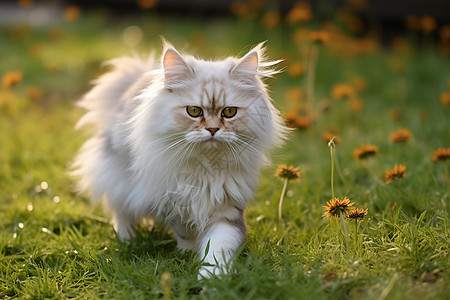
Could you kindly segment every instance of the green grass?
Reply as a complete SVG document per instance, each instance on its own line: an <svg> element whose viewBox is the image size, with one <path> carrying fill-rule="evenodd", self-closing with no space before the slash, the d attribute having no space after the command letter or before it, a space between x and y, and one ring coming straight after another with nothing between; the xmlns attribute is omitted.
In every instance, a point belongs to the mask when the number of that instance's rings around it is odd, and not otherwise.
<svg viewBox="0 0 450 300"><path fill-rule="evenodd" d="M24 80L17 86L0 90L0 232L0 298L82 298L149 299L163 297L162 274L168 271L172 276L171 297L178 299L194 298L233 299L447 299L450 292L450 240L449 189L445 173L445 163L433 163L431 157L435 149L449 146L449 108L439 104L439 94L448 90L447 81L450 77L450 61L427 45L415 46L410 56L395 54L388 50L379 50L364 55L342 57L325 48L321 50L317 68L316 99L330 98L329 92L334 83L351 81L356 75L366 79L367 88L357 94L364 102L364 111L356 113L349 110L346 101L331 101L331 109L328 113L319 112L315 125L307 130L292 132L285 146L273 152L273 165L264 169L260 177L260 187L246 211L247 240L236 259L236 274L197 282L197 273L200 263L192 253L180 254L172 237L159 226L142 225L136 238L127 245L118 241L106 213L73 193L74 180L67 175L68 165L87 136L72 129L82 113L73 103L90 88L88 82L104 71L100 66L102 61L132 52L122 41L123 30L130 25L139 25L144 32L144 37L136 52L143 53L159 48L159 34L163 35L181 49L185 46L196 54L209 57L241 54L258 42L266 39L270 57L288 56L307 62L290 40L292 29L286 26L268 30L261 28L258 22L227 19L201 21L185 18L156 17L150 13L136 19L116 18L98 12L85 15L75 23L60 24L61 37L53 42L46 38L50 27L26 28L24 36L14 35L18 28L0 27L0 42L3 58L0 62L0 75L12 70L23 70ZM361 223L356 238L353 223L348 223L350 250L346 252L344 239L339 222L322 219L323 206L331 197L329 148L321 138L322 132L337 127L342 141L335 150L345 182L335 173L335 192L338 197L348 196L357 206L370 209L368 215ZM389 185L377 183L364 164L353 158L353 149L368 143L380 146L379 154L368 163L375 174L383 181L384 171L397 163L406 165L406 177ZM286 231L277 230L277 210L282 184L273 175L278 162L301 166L301 182L289 184L283 212ZM270 81L271 93L281 111L288 112L289 106L283 95L292 87L305 87L306 75L295 80L285 73ZM388 133L404 126L412 132L412 139L404 145L391 144ZM404 103L398 99L401 77L389 66L392 60L402 61L406 67ZM26 92L29 86L41 87L46 94L41 100L29 100ZM394 108L400 111L401 117L397 122L389 119L389 112ZM58 65L57 73L46 72L47 64Z"/></svg>

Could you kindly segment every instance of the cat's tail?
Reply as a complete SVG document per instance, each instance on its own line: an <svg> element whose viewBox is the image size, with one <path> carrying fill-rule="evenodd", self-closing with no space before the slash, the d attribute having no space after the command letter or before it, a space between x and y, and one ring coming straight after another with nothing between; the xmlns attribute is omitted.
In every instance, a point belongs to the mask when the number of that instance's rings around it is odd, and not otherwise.
<svg viewBox="0 0 450 300"><path fill-rule="evenodd" d="M124 179L119 177L123 174L115 170L127 169L126 165L120 167L121 159L114 159L107 155L109 144L113 139L106 140L107 132L121 116L126 103L135 97L143 89L149 85L154 75L155 64L154 53L148 59L144 60L138 57L123 57L111 60L106 64L112 67L111 71L101 76L98 80L94 81L95 86L78 102L78 106L87 110L86 114L78 121L77 128L87 125L94 130L93 135L82 147L71 167L70 173L76 180L76 190L81 194L90 192L92 200L101 200L103 194L108 190L115 189L116 191L123 189Z"/></svg>
<svg viewBox="0 0 450 300"><path fill-rule="evenodd" d="M151 81L153 76L150 72L155 69L155 56L152 52L148 59L143 59L137 56L131 57L120 57L106 62L105 65L112 67L111 71L103 75L98 79L93 81L94 87L78 102L78 106L88 111L78 122L76 127L79 128L87 124L91 124L95 126L97 132L102 131L112 123L117 116L123 106L125 101L136 96L138 92L147 86Z"/></svg>

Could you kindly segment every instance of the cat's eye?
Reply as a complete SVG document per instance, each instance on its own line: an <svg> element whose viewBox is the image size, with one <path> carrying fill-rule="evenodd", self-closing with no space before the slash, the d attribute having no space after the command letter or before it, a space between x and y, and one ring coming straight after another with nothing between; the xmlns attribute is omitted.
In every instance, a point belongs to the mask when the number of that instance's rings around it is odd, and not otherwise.
<svg viewBox="0 0 450 300"><path fill-rule="evenodd" d="M192 117L199 117L203 115L203 111L200 107L196 106L187 106L186 110L188 114Z"/></svg>
<svg viewBox="0 0 450 300"><path fill-rule="evenodd" d="M235 116L237 112L237 107L225 107L222 111L222 113L221 113L223 117L227 118L231 118Z"/></svg>

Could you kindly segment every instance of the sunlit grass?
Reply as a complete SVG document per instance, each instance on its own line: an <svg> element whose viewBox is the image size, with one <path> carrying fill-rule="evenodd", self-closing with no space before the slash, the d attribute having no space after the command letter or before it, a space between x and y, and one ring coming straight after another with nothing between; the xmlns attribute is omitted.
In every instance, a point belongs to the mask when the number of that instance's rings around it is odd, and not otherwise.
<svg viewBox="0 0 450 300"><path fill-rule="evenodd" d="M0 60L0 77L9 72L21 71L24 76L13 86L3 86L0 90L0 226L0 297L35 298L161 298L168 294L167 283L161 284L161 277L171 274L171 298L257 299L380 299L445 299L449 293L450 267L449 252L450 230L448 180L448 160L433 162L435 150L441 148L444 155L449 143L449 108L440 97L449 90L450 61L435 51L414 44L412 56L399 55L387 50L371 50L361 54L344 55L338 46L322 45L315 69L314 107L307 107L308 100L298 95L307 91L307 70L293 74L286 72L269 81L272 96L283 113L305 113L309 122L307 127L292 132L286 145L273 153L273 164L262 170L259 189L246 211L247 240L235 261L236 274L199 282L196 275L200 264L193 253L179 254L172 236L157 224L145 223L130 244L121 243L116 236L106 213L73 193L74 182L67 174L69 165L86 135L73 129L82 112L73 104L89 87L89 82L106 70L100 64L105 60L135 52L142 55L160 47L160 34L179 47L201 57L214 58L241 54L240 50L267 39L268 55L275 59L287 57L286 66L294 62L308 67L309 39L291 40L297 29L283 23L262 27L259 19L221 19L206 21L156 16L152 11L137 19L115 18L98 12L82 14L80 19L58 26L60 33L51 27L34 28L22 27L0 29L0 43L4 59ZM349 252L338 221L322 219L324 205L333 197L349 197L357 207L368 211L365 219L355 226L348 226ZM301 182L287 185L282 208L284 231L278 227L278 209L282 185L273 175L277 164L300 166ZM339 137L334 155L341 171L335 175L332 192L330 174L330 149L322 136L325 131ZM395 164L407 166L407 175L389 185L376 183ZM370 172L365 163L354 159L353 150L368 144L377 145L377 155L369 160ZM137 26L142 32L141 42L134 46L127 45L123 37L130 26ZM407 143L393 143L389 136L399 128L409 128ZM289 22L312 18L310 8L299 6ZM352 109L350 99L357 96L363 103L362 111ZM351 95L338 97L335 87L343 83ZM401 75L391 62L400 59L404 69ZM295 89L294 104L284 97L290 89ZM28 90L33 87L44 93L39 97L32 97ZM392 120L389 114L395 108L399 116ZM325 99L327 111L319 108ZM330 44L338 38L331 35Z"/></svg>

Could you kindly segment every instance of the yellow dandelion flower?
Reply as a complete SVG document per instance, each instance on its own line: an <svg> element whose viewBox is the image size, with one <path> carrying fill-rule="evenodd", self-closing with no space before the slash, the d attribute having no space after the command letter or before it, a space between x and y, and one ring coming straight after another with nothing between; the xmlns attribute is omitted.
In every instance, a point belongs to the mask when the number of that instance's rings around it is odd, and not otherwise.
<svg viewBox="0 0 450 300"><path fill-rule="evenodd" d="M17 1L19 6L23 8L27 8L33 6L34 2L34 0L19 0Z"/></svg>
<svg viewBox="0 0 450 300"><path fill-rule="evenodd" d="M331 199L327 204L326 206L323 206L325 212L322 216L325 218L329 218L330 219L335 218L339 218L341 213L345 216L350 207L354 205L354 203L351 203L349 199L346 197L342 200L336 197L335 199Z"/></svg>
<svg viewBox="0 0 450 300"><path fill-rule="evenodd" d="M450 24L444 24L439 31L439 35L440 35L441 42L446 43L450 41ZM449 82L450 83L450 79ZM450 84L449 85L450 88Z"/></svg>
<svg viewBox="0 0 450 300"><path fill-rule="evenodd" d="M404 75L405 71L405 66L403 62L397 61L392 61L391 66L394 71L399 75Z"/></svg>
<svg viewBox="0 0 450 300"><path fill-rule="evenodd" d="M30 47L28 49L28 53L33 57L41 57L45 51L45 47L47 47L42 43L37 42L30 45Z"/></svg>
<svg viewBox="0 0 450 300"><path fill-rule="evenodd" d="M18 84L22 81L23 77L23 75L22 71L13 71L5 73L2 79L2 87L6 88L9 87L14 86Z"/></svg>
<svg viewBox="0 0 450 300"><path fill-rule="evenodd" d="M290 102L297 102L301 101L304 97L304 90L299 87L294 87L289 89L288 89L285 94L285 99L289 101Z"/></svg>
<svg viewBox="0 0 450 300"><path fill-rule="evenodd" d="M269 11L262 16L261 23L264 28L270 29L275 28L280 24L281 20L281 16L280 12L276 11Z"/></svg>
<svg viewBox="0 0 450 300"><path fill-rule="evenodd" d="M279 164L275 173L275 176L282 180L287 180L290 182L299 182L301 173L299 170L299 167L294 168L296 167L290 166L288 167L284 164Z"/></svg>
<svg viewBox="0 0 450 300"><path fill-rule="evenodd" d="M250 0L250 4L252 8L256 11L260 11L267 6L267 1L265 0Z"/></svg>
<svg viewBox="0 0 450 300"><path fill-rule="evenodd" d="M309 29L306 29L302 27L301 27L297 29L296 29L292 35L292 41L296 44L300 45L305 41L307 40L309 32L310 32ZM303 53L299 53L303 56L307 56Z"/></svg>
<svg viewBox="0 0 450 300"><path fill-rule="evenodd" d="M419 117L421 121L423 121L427 120L428 116L428 115L427 111L423 110L420 110L419 113Z"/></svg>
<svg viewBox="0 0 450 300"><path fill-rule="evenodd" d="M412 50L412 47L404 37L397 36L393 38L390 45L393 51L399 54L404 54L402 55L409 54L410 54Z"/></svg>
<svg viewBox="0 0 450 300"><path fill-rule="evenodd" d="M443 92L440 96L440 100L441 104L445 106L450 104L450 92Z"/></svg>
<svg viewBox="0 0 450 300"><path fill-rule="evenodd" d="M399 120L401 116L399 110L395 109L392 109L389 113L389 118L393 121L395 122Z"/></svg>
<svg viewBox="0 0 450 300"><path fill-rule="evenodd" d="M63 36L63 32L58 28L53 28L48 31L46 36L47 40L51 41L55 41L58 40Z"/></svg>
<svg viewBox="0 0 450 300"><path fill-rule="evenodd" d="M319 31L311 31L309 35L309 40L313 43L322 44L326 44L329 42L330 38L330 36L328 32L321 30Z"/></svg>
<svg viewBox="0 0 450 300"><path fill-rule="evenodd" d="M404 128L400 128L396 131L391 133L390 136L390 141L394 143L408 142L411 136L411 132L408 130Z"/></svg>
<svg viewBox="0 0 450 300"><path fill-rule="evenodd" d="M294 6L289 12L287 16L287 22L292 25L303 22L307 22L311 20L313 17L313 12L311 4L305 1L299 1L294 4Z"/></svg>
<svg viewBox="0 0 450 300"><path fill-rule="evenodd" d="M259 8L260 7L255 7L254 3L247 3L246 1L238 0L234 0L230 5L230 10L233 14L242 19L248 20L252 20L256 18Z"/></svg>
<svg viewBox="0 0 450 300"><path fill-rule="evenodd" d="M290 112L283 115L283 119L285 120L286 126L290 127L291 128L295 128L295 121L297 117L297 114L293 112Z"/></svg>
<svg viewBox="0 0 450 300"><path fill-rule="evenodd" d="M233 1L230 5L230 9L232 13L239 17L243 17L249 10L249 5L245 1L235 0L237 1Z"/></svg>
<svg viewBox="0 0 450 300"><path fill-rule="evenodd" d="M139 8L144 9L148 9L152 8L156 6L158 2L158 0L137 0L137 4Z"/></svg>
<svg viewBox="0 0 450 300"><path fill-rule="evenodd" d="M303 64L299 62L297 62L292 64L287 68L287 72L291 77L295 78L300 76L305 72L305 68Z"/></svg>
<svg viewBox="0 0 450 300"><path fill-rule="evenodd" d="M306 129L312 126L313 122L312 118L309 116L297 116L297 117L294 122L295 127L298 129Z"/></svg>
<svg viewBox="0 0 450 300"><path fill-rule="evenodd" d="M354 8L358 10L362 10L366 9L368 5L368 1L366 0L347 0L346 3L347 3Z"/></svg>
<svg viewBox="0 0 450 300"><path fill-rule="evenodd" d="M367 84L366 80L362 77L357 76L352 79L351 82L356 91L362 91L366 89L367 85Z"/></svg>
<svg viewBox="0 0 450 300"><path fill-rule="evenodd" d="M349 219L354 220L363 220L366 216L368 212L368 209L362 209L354 208L356 209L352 209L346 213L346 217Z"/></svg>
<svg viewBox="0 0 450 300"><path fill-rule="evenodd" d="M407 27L412 30L419 30L421 27L421 21L419 17L415 15L408 15L405 20L406 24Z"/></svg>
<svg viewBox="0 0 450 300"><path fill-rule="evenodd" d="M44 92L41 88L35 87L29 87L27 91L27 97L32 100L39 100L44 96Z"/></svg>
<svg viewBox="0 0 450 300"><path fill-rule="evenodd" d="M349 84L345 83L338 83L333 86L331 91L331 95L333 99L339 100L348 98L352 98L356 96L356 92L353 86Z"/></svg>
<svg viewBox="0 0 450 300"><path fill-rule="evenodd" d="M16 40L20 40L22 39L30 33L30 28L24 25L18 25L14 27L13 27L10 33L12 39Z"/></svg>
<svg viewBox="0 0 450 300"><path fill-rule="evenodd" d="M280 229L283 223L282 218L282 206L285 193L288 182L299 182L300 180L300 176L301 172L299 171L299 167L296 168L292 166L287 167L285 164L279 164L276 171L275 176L284 181L284 183L280 198L278 210L278 225Z"/></svg>
<svg viewBox="0 0 450 300"><path fill-rule="evenodd" d="M402 165L398 165L396 164L393 169L387 170L386 169L385 176L385 183L388 184L396 180L403 178L405 175L406 166Z"/></svg>
<svg viewBox="0 0 450 300"><path fill-rule="evenodd" d="M63 14L63 19L68 22L72 22L78 20L81 14L81 8L75 5L70 5L64 9Z"/></svg>
<svg viewBox="0 0 450 300"><path fill-rule="evenodd" d="M337 17L339 21L343 23L348 30L353 33L360 33L365 30L365 25L363 20L356 14L352 12L348 9L344 7L341 8L337 10Z"/></svg>
<svg viewBox="0 0 450 300"><path fill-rule="evenodd" d="M328 112L330 110L331 106L331 102L327 99L323 99L319 104L319 109L324 112Z"/></svg>
<svg viewBox="0 0 450 300"><path fill-rule="evenodd" d="M291 128L298 129L306 129L312 126L314 121L313 117L308 114L310 113L306 113L303 115L294 112L290 112L283 115L283 119L285 120L287 126Z"/></svg>
<svg viewBox="0 0 450 300"><path fill-rule="evenodd" d="M361 99L357 98L351 98L348 103L349 105L351 110L355 112L361 112L364 108L364 103Z"/></svg>
<svg viewBox="0 0 450 300"><path fill-rule="evenodd" d="M436 19L431 16L427 15L425 16L423 16L420 20L420 29L425 33L430 33L436 30L436 29L438 25Z"/></svg>
<svg viewBox="0 0 450 300"><path fill-rule="evenodd" d="M377 146L369 144L365 145L363 145L359 148L355 149L353 155L354 153L354 158L357 160L363 160L368 158L372 156L374 156L378 153L379 149Z"/></svg>
<svg viewBox="0 0 450 300"><path fill-rule="evenodd" d="M450 159L450 148L444 149L446 148L440 148L436 150L435 150L433 154L432 160L435 162L442 162L446 160Z"/></svg>

